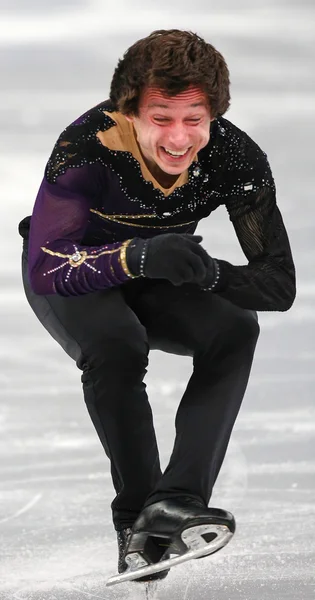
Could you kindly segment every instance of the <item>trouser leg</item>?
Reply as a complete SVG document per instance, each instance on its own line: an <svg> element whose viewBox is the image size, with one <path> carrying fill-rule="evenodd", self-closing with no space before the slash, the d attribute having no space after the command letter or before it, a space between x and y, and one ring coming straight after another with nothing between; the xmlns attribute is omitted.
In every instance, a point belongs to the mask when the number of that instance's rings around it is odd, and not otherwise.
<svg viewBox="0 0 315 600"><path fill-rule="evenodd" d="M180 343L182 347L193 348L193 372L179 406L176 417L176 435L174 447L168 466L153 491L149 495L146 501L146 506L160 500L185 494L200 498L208 504L227 449L230 438L247 386L259 332L259 328L256 312L241 309L222 299L213 295L208 305L200 300L200 294L195 305L191 296L189 305L177 301L174 309L169 308L169 318L161 319L152 335L156 336L155 347L164 348L163 328L168 331L168 351L171 351L172 343Z"/></svg>
<svg viewBox="0 0 315 600"><path fill-rule="evenodd" d="M116 530L131 526L137 517L144 503L145 499L155 486L161 475L160 465L151 409L143 380L146 371L143 357L137 356L132 348L123 350L121 345L114 349L112 344L106 356L102 355L101 361L90 357L85 367L82 377L84 396L88 411L107 455L110 459L112 479L117 495L112 503L113 519Z"/></svg>
<svg viewBox="0 0 315 600"><path fill-rule="evenodd" d="M25 288L32 308L46 328L83 370L82 380L87 407L104 448L111 461L113 480L117 495L112 505L115 528L119 529L132 524L143 505L171 496L190 495L201 498L208 504L214 483L219 472L247 384L259 330L258 325L251 312L240 309L212 294L191 294L187 298L183 290L161 284L155 285L153 290L143 282L146 293L140 294L138 284L73 298L64 298L56 296L43 297L32 294L25 274ZM146 370L149 347L172 353L193 356L193 372L177 413L175 445L170 462L163 476L161 474L151 412L143 381Z"/></svg>
<svg viewBox="0 0 315 600"><path fill-rule="evenodd" d="M84 397L89 414L105 451L110 461L113 484L117 495L112 504L113 521L116 529L121 529L132 525L139 513L147 496L154 487L161 475L157 444L152 419L152 414L143 380L148 362L148 354L149 348L145 330L136 316L126 303L119 288L75 297L64 297L56 295L42 296L35 294L30 287L27 270L27 255L25 251L22 258L22 271L24 287L28 302L42 324L83 372L82 377Z"/></svg>

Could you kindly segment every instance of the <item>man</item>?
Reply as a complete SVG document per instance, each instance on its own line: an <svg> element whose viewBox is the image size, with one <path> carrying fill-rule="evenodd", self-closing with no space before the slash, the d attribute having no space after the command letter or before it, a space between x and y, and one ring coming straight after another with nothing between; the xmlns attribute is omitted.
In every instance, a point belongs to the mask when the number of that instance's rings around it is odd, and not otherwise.
<svg viewBox="0 0 315 600"><path fill-rule="evenodd" d="M111 465L113 484L117 494L112 504L114 526L117 531L120 573L140 557L143 564L156 563L177 550L184 552L188 534L200 545L203 531L204 554L214 551L216 535L208 534L213 524L230 532L221 547L234 532L235 524L231 513L207 507L247 385L259 330L256 311L287 311L295 299L295 271L288 238L276 200L274 182L266 155L248 135L222 116L229 107L229 72L222 54L194 33L177 30L160 30L133 44L119 61L111 82L110 99L89 110L62 132L49 159L32 214L21 222L19 229L24 239L23 278L26 296L39 320L82 370L84 398L92 420ZM152 415L143 381L150 348L193 357L193 372L177 411L175 447L165 472L161 473ZM201 245L202 237L194 235L198 222L224 203L249 264L237 266L209 255ZM166 577L166 569L141 580Z"/></svg>

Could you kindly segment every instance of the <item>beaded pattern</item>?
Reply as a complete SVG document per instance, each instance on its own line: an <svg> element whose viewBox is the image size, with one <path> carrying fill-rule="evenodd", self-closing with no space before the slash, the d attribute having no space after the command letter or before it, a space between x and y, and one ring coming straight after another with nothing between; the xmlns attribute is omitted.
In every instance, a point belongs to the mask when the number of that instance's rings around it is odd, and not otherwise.
<svg viewBox="0 0 315 600"><path fill-rule="evenodd" d="M213 259L215 268L215 275L214 280L211 286L201 288L202 291L214 291L218 284L219 284L220 276L220 266L217 260Z"/></svg>
<svg viewBox="0 0 315 600"><path fill-rule="evenodd" d="M188 182L177 188L167 197L149 181L143 178L140 164L130 152L111 150L101 144L95 133L116 126L116 122L103 112L115 112L108 100L97 106L78 119L63 132L56 144L46 168L46 178L52 183L69 168L77 168L86 164L98 163L107 168L117 177L121 193L136 209L135 214L110 214L105 206L91 207L90 211L97 217L121 228L120 239L138 234L129 233L128 228L143 231L143 237L151 237L150 230L189 232L194 231L200 219L205 218L220 205L225 203L232 219L233 217L233 198L243 197L243 211L250 210L250 203L253 196L261 186L273 186L273 181L266 160L266 156L254 142L242 131L222 117L212 122L210 140L207 146L199 152L198 161L191 164L188 170ZM117 241L117 232L111 226L111 235L103 241ZM93 232L98 227L102 229L96 220L93 224ZM86 233L87 238L91 244L88 226ZM256 168L263 164L263 172ZM121 229L126 226L126 233Z"/></svg>
<svg viewBox="0 0 315 600"><path fill-rule="evenodd" d="M261 161L262 157L266 159L266 155L250 137L227 120L221 117L211 123L211 134L209 144L199 152L198 161L191 164L188 170L188 182L173 191L169 196L165 197L162 191L154 187L152 182L143 178L140 165L130 152L111 150L102 145L96 135L97 131L104 131L117 125L114 120L104 114L104 110L114 112L108 101L94 108L83 117L67 127L58 139L47 165L45 174L48 181L52 183L69 168L76 168L97 162L112 170L118 178L122 192L131 202L136 203L144 210L153 207L158 209L154 216L161 218L180 214L183 210L192 212L199 206L215 204L215 209L225 197L237 195L250 196L264 185L273 186L267 160ZM161 198L164 204L172 204L172 210L161 211ZM244 171L249 175L244 182ZM231 175L237 175L231 182Z"/></svg>
<svg viewBox="0 0 315 600"><path fill-rule="evenodd" d="M97 162L110 169L118 179L121 191L128 200L144 213L141 218L145 218L145 212L151 209L150 218L166 221L165 225L157 223L143 226L160 228L171 227L168 222L171 217L184 216L179 226L199 220L223 203L225 198L234 195L250 196L263 184L270 185L270 178L268 173L257 176L256 165L261 159L262 153L258 146L252 152L249 161L246 155L248 145L255 145L246 134L222 117L212 122L210 140L207 146L200 151L197 162L193 162L188 169L188 182L173 191L169 196L165 197L162 191L154 187L152 182L143 178L140 165L130 152L111 150L102 145L96 135L97 131L104 131L117 125L114 120L104 114L104 110L114 112L109 102L105 102L86 113L85 117L66 128L57 142L46 168L46 178L52 183L69 168L77 168L87 163L92 164ZM248 174L245 183L243 175L244 168ZM231 175L240 175L232 178L236 180L231 183ZM193 219L185 219L190 214ZM108 213L104 211L105 216L109 217ZM118 218L118 214L111 217Z"/></svg>
<svg viewBox="0 0 315 600"><path fill-rule="evenodd" d="M45 176L49 183L55 183L60 175L64 174L68 169L97 164L113 183L101 190L101 200L97 199L98 204L90 207L90 219L82 241L86 246L125 240L134 236L149 238L164 230L192 233L201 219L206 217L220 205L225 205L247 256L256 257L258 251L263 251L272 240L272 234L264 222L265 231L261 231L262 215L273 214L273 223L283 244L286 244L283 228L275 207L275 186L266 154L259 147L248 135L226 119L219 117L211 123L209 144L198 153L198 161L193 161L188 170L188 181L167 196L151 182L143 178L140 164L130 152L110 150L96 136L97 132L116 126L116 122L103 112L115 112L110 102L106 101L93 108L64 130L57 142L46 167ZM215 277L212 285L201 289L213 291L219 288L221 276L239 280L235 285L236 295L244 283L242 267L231 269L225 261L215 259ZM68 259L44 275L69 265L68 279L72 270L82 265L90 269L96 269L86 261L92 256L74 246L74 253L70 255L53 254ZM121 245L113 251L121 253L119 263L127 277L135 277L129 272L126 260L126 246ZM144 276L144 268L147 245L145 243L141 256L140 276ZM112 203L108 204L110 193L117 194ZM110 272L114 278L114 270L111 265ZM252 231L251 241L247 234ZM109 208L117 207L116 211Z"/></svg>
<svg viewBox="0 0 315 600"><path fill-rule="evenodd" d="M110 249L106 246L104 246L104 250L91 250L89 255L85 250L79 251L78 247L73 243L74 254L69 254L53 251L46 247L41 247L42 251L52 256L55 256L59 258L67 258L68 260L58 265L58 266L43 273L43 276L46 276L62 269L66 266L70 265L65 277L65 281L69 280L72 270L79 267L84 263L85 267L100 275L102 272L86 261L89 259L97 260L101 256L108 254L120 253L120 261L126 275L131 278L135 278L137 276L132 275L128 268L126 261L126 249L132 239L126 241L118 247L114 249ZM112 272L114 274L113 269Z"/></svg>
<svg viewBox="0 0 315 600"><path fill-rule="evenodd" d="M145 259L146 257L149 240L145 240L143 246L141 254L140 263L140 268L139 273L140 271L140 276L145 277L144 268Z"/></svg>

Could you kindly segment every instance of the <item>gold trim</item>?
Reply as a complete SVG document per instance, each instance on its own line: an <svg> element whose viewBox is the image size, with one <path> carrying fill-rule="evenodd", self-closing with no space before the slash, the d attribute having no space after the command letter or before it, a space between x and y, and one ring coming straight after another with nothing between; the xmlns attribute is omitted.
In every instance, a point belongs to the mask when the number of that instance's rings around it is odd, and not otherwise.
<svg viewBox="0 0 315 600"><path fill-rule="evenodd" d="M124 242L120 250L120 253L121 265L123 269L125 274L132 279L140 277L140 275L137 276L132 274L129 270L127 263L126 256L126 252L127 248L132 240L133 239L129 239Z"/></svg>
<svg viewBox="0 0 315 600"><path fill-rule="evenodd" d="M64 254L59 252L55 252L45 247L40 247L44 252L50 255L62 258L66 258L69 259L68 263L75 268L80 266L88 259L92 259L94 260L105 254L112 255L119 252L118 263L121 264L123 270L126 275L130 278L134 279L141 276L133 275L129 270L126 259L126 250L132 239L125 240L118 248L111 250L106 250L102 251L97 254L93 254L89 255L85 250L77 250L71 254ZM116 275L110 261L109 260L111 273L115 276ZM58 268L67 264L65 262L64 265L60 265ZM77 261L76 259L80 256L80 257Z"/></svg>
<svg viewBox="0 0 315 600"><path fill-rule="evenodd" d="M108 215L101 213L101 212L94 209L90 209L90 213L91 212L98 214L100 216L107 218L111 218L115 219L117 217L128 218L132 219L141 218L153 218L157 216L154 214L146 214L126 215L122 214L112 215Z"/></svg>
<svg viewBox="0 0 315 600"><path fill-rule="evenodd" d="M98 254L94 254L88 255L86 251L80 251L81 257L80 261L75 262L71 263L70 261L75 253L74 251L72 254L64 254L59 252L55 252L45 247L41 247L41 248L45 253L62 258L68 258L71 265L75 267L79 266L87 259L96 259L102 255L107 254L112 254L116 252L119 252L121 248L119 247L115 249L103 251Z"/></svg>
<svg viewBox="0 0 315 600"><path fill-rule="evenodd" d="M112 215L104 214L94 209L90 209L90 212L92 212L104 219L106 219L116 223L133 227L146 228L150 229L154 228L163 229L186 226L195 223L195 220L193 221L182 223L171 225L163 225L159 226L147 225L149 226L144 225L131 223L122 221L116 217L118 217L134 219L139 218L156 218L156 214L150 215L146 214L140 215Z"/></svg>

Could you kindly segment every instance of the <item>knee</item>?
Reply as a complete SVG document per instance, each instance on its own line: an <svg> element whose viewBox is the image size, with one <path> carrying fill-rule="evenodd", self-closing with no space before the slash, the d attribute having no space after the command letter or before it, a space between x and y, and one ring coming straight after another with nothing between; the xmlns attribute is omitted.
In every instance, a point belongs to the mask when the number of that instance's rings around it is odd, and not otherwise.
<svg viewBox="0 0 315 600"><path fill-rule="evenodd" d="M91 373L92 370L101 370L107 380L113 378L123 381L137 378L145 374L148 363L149 346L145 330L142 326L135 328L125 328L117 327L115 331L109 331L92 344L87 343L83 353L82 363L80 368L85 372Z"/></svg>
<svg viewBox="0 0 315 600"><path fill-rule="evenodd" d="M240 308L233 305L227 317L225 325L231 337L240 343L244 343L251 342L256 343L260 332L260 327L258 321L258 316L256 311Z"/></svg>

